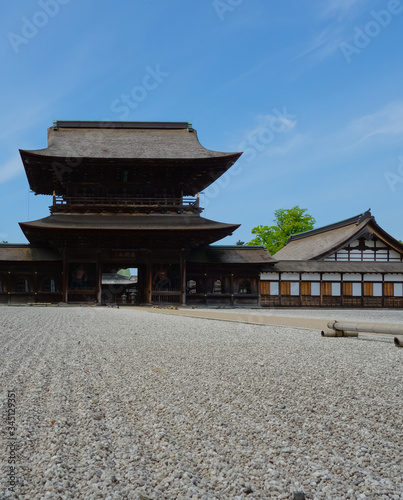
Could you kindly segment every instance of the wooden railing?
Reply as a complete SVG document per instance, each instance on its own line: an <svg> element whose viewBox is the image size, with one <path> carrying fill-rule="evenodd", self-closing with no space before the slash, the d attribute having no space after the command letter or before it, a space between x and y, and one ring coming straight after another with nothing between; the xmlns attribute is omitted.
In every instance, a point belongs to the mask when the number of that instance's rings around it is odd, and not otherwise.
<svg viewBox="0 0 403 500"><path fill-rule="evenodd" d="M53 196L53 204L50 208L51 212L65 212L70 209L74 211L87 211L93 209L101 210L103 209L131 211L154 210L159 212L168 211L179 211L198 213L202 211L199 205L199 198L187 197L138 197L134 198L116 197L75 197Z"/></svg>

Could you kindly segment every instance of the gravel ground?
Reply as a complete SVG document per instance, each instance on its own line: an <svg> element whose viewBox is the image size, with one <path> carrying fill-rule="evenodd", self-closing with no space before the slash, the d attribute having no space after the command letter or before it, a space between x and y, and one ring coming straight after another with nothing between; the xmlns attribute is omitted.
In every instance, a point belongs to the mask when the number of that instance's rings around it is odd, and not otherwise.
<svg viewBox="0 0 403 500"><path fill-rule="evenodd" d="M295 492L304 491L306 499L403 499L403 470L402 399L403 351L386 340L333 339L321 338L318 332L288 327L262 326L166 315L132 309L0 307L1 361L1 456L0 498L37 499L49 498L156 499L292 499ZM14 493L9 491L9 431L6 425L7 391L16 391L16 485Z"/></svg>

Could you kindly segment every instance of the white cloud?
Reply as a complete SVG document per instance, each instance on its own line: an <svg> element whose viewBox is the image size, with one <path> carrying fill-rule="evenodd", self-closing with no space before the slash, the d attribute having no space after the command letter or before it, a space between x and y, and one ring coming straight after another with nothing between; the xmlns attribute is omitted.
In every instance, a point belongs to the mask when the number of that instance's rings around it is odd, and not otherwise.
<svg viewBox="0 0 403 500"><path fill-rule="evenodd" d="M369 8L369 3L372 3L367 0L329 0L323 3L323 8L321 13L321 17L326 18L333 17L340 21L350 20L361 14L362 11Z"/></svg>
<svg viewBox="0 0 403 500"><path fill-rule="evenodd" d="M347 133L356 139L353 145L355 146L367 143L369 139L378 138L393 139L398 138L400 141L403 134L403 101L397 101L387 105L383 108L371 114L368 114L352 121L347 128Z"/></svg>
<svg viewBox="0 0 403 500"><path fill-rule="evenodd" d="M245 134L247 139L249 139L257 134L263 130L267 128L271 129L273 132L282 133L288 133L294 129L297 123L296 117L280 110L274 109L273 113L264 115L262 114L255 117L257 124L254 128Z"/></svg>
<svg viewBox="0 0 403 500"><path fill-rule="evenodd" d="M283 156L288 154L301 147L305 146L310 142L308 134L296 134L282 144L269 147L268 150L268 156Z"/></svg>
<svg viewBox="0 0 403 500"><path fill-rule="evenodd" d="M375 6L378 0L329 0L328 2L324 2L323 7L319 14L318 25L322 27L320 31L306 46L298 57L308 56L314 61L319 62L339 51L341 43L349 43L354 35L353 23L355 19Z"/></svg>
<svg viewBox="0 0 403 500"><path fill-rule="evenodd" d="M321 31L305 48L299 57L308 56L313 60L320 61L330 56L339 50L340 43L346 40L344 33L344 28L341 26L329 26Z"/></svg>

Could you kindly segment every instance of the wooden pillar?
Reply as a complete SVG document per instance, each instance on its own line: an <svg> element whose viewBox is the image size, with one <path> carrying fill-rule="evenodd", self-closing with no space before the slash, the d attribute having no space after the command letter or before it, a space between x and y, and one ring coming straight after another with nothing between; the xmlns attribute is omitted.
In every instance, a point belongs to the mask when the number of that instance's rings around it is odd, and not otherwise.
<svg viewBox="0 0 403 500"><path fill-rule="evenodd" d="M231 295L230 300L230 305L233 306L234 306L234 300L235 302L234 296L235 292L234 285L234 275L232 272L230 275L230 291Z"/></svg>
<svg viewBox="0 0 403 500"><path fill-rule="evenodd" d="M183 251L181 251L180 256L180 303L183 305L187 304L186 303L186 265L185 256Z"/></svg>
<svg viewBox="0 0 403 500"><path fill-rule="evenodd" d="M340 291L341 303L341 307L344 307L344 283L344 273L340 273Z"/></svg>
<svg viewBox="0 0 403 500"><path fill-rule="evenodd" d="M204 300L206 306L208 305L207 296L208 287L207 278L207 274L208 273L204 272L203 281L203 290L205 299ZM204 267L204 271L206 271L205 265Z"/></svg>
<svg viewBox="0 0 403 500"><path fill-rule="evenodd" d="M96 298L98 304L101 304L102 286L102 268L100 260L100 256L99 254L97 258L96 269L97 278L96 283L97 283Z"/></svg>
<svg viewBox="0 0 403 500"><path fill-rule="evenodd" d="M8 304L11 304L11 296L12 284L11 271L8 271L7 278L7 284L8 300Z"/></svg>
<svg viewBox="0 0 403 500"><path fill-rule="evenodd" d="M38 280L38 271L36 271L38 270L34 271L33 282L34 302L37 303L38 301Z"/></svg>
<svg viewBox="0 0 403 500"><path fill-rule="evenodd" d="M152 263L148 261L147 263L146 270L146 302L147 306L152 304L152 278L153 280L152 273Z"/></svg>
<svg viewBox="0 0 403 500"><path fill-rule="evenodd" d="M322 287L323 279L323 273L320 273L320 307L324 306L323 305L323 285Z"/></svg>
<svg viewBox="0 0 403 500"><path fill-rule="evenodd" d="M256 292L258 295L257 300L257 304L260 308L261 306L261 276L260 272L257 276L256 283Z"/></svg>
<svg viewBox="0 0 403 500"><path fill-rule="evenodd" d="M63 269L62 282L62 301L66 303L68 302L68 280L69 282L68 271L67 253L66 249L63 249L63 264L62 271Z"/></svg>

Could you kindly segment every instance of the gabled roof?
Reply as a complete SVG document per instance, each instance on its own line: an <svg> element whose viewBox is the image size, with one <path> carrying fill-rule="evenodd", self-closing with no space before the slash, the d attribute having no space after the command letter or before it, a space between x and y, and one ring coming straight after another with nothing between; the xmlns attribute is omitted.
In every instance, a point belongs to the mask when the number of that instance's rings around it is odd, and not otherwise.
<svg viewBox="0 0 403 500"><path fill-rule="evenodd" d="M185 260L190 263L201 263L236 264L257 264L262 265L267 264L272 264L276 262L265 247L261 246L219 246L214 245L191 251Z"/></svg>
<svg viewBox="0 0 403 500"><path fill-rule="evenodd" d="M286 260L302 261L305 260L321 260L343 248L356 239L369 232L375 235L397 251L403 254L403 245L381 228L376 222L369 209L368 211L348 219L316 229L295 235L290 237L285 247L275 254L275 259L279 261Z"/></svg>

